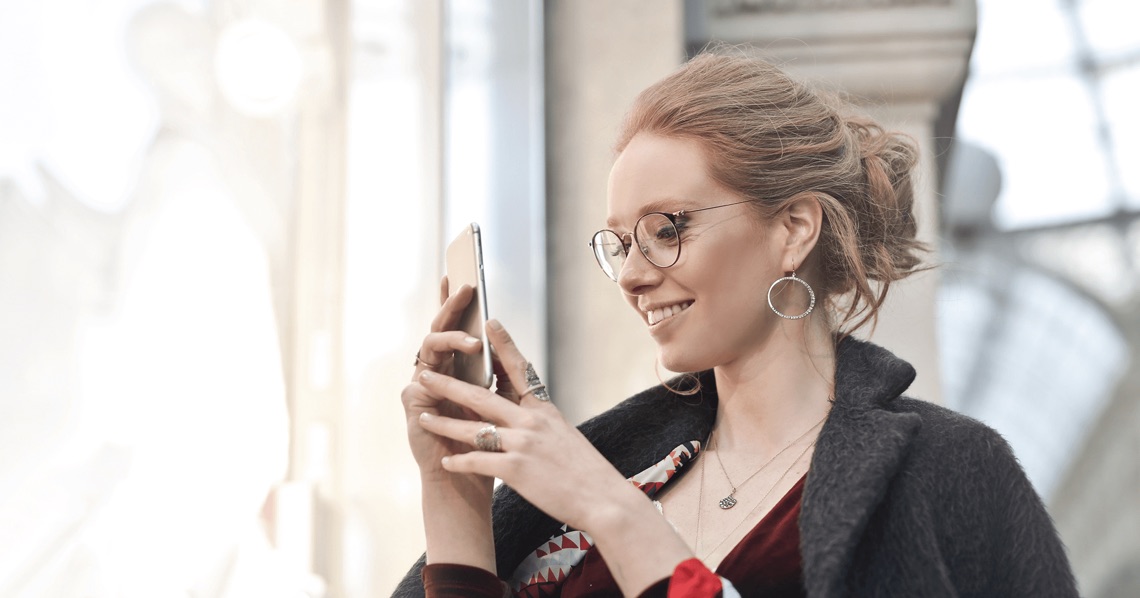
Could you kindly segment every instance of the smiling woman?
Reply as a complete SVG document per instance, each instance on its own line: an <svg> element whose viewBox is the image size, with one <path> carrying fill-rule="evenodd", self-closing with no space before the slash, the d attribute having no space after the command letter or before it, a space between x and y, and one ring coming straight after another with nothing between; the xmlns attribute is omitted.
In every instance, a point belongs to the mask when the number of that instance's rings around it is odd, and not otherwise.
<svg viewBox="0 0 1140 598"><path fill-rule="evenodd" d="M551 402L527 392L541 382L501 324L489 322L487 335L498 356L496 393L451 378L454 352L476 352L482 347L454 329L469 292L446 299L419 351L423 359L402 396L423 489L427 552L396 590L396 596L887 596L1076 596L1075 586L1062 545L1041 503L1003 440L989 428L945 409L902 396L916 374L910 364L848 333L876 318L890 284L921 268L913 212L914 145L752 57L714 52L700 55L638 96L619 136L608 188L608 224L591 242L597 263L643 320L666 368L691 374L639 394L575 429ZM491 494L496 476L506 484Z"/></svg>

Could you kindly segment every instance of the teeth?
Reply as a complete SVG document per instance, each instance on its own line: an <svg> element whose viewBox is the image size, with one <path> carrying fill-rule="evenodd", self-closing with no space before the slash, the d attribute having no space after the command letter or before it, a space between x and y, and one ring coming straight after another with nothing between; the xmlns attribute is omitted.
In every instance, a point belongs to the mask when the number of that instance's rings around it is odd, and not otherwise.
<svg viewBox="0 0 1140 598"><path fill-rule="evenodd" d="M674 316L688 308L692 302L684 302L682 303L655 309L647 312L648 321L650 325L656 324L670 317Z"/></svg>

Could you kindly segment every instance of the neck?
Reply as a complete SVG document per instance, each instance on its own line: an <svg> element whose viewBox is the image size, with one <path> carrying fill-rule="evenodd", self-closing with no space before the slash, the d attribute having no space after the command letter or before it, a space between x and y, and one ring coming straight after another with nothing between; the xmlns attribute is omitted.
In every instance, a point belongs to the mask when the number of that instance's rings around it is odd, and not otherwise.
<svg viewBox="0 0 1140 598"><path fill-rule="evenodd" d="M719 402L716 424L717 449L728 453L745 452L764 455L774 454L826 416L831 404L829 400L834 391L835 351L830 331L806 322L794 322L780 325L756 351L733 362L714 368Z"/></svg>

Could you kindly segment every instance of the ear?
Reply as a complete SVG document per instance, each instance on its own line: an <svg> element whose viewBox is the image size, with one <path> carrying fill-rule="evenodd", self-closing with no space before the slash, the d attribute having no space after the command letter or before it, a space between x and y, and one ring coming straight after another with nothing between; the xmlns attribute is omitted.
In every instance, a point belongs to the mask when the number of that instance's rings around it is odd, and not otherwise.
<svg viewBox="0 0 1140 598"><path fill-rule="evenodd" d="M800 194L790 199L780 214L775 217L776 225L783 228L785 232L781 268L785 271L792 271L803 266L818 240L822 225L822 208L814 193L809 192Z"/></svg>

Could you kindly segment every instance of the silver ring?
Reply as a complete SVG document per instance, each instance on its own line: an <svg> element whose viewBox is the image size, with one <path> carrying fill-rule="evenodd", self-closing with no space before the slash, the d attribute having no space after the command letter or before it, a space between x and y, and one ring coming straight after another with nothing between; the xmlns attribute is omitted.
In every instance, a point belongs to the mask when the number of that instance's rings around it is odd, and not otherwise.
<svg viewBox="0 0 1140 598"><path fill-rule="evenodd" d="M478 450L489 452L502 452L501 441L501 437L495 425L489 424L479 430L475 435L474 444Z"/></svg>
<svg viewBox="0 0 1140 598"><path fill-rule="evenodd" d="M529 394L533 394L535 398L541 401L548 402L550 399L545 384L540 383L526 389L523 393L520 394L520 398Z"/></svg>
<svg viewBox="0 0 1140 598"><path fill-rule="evenodd" d="M526 380L528 387L525 391L520 394L520 399L527 394L532 394L537 399L544 402L550 402L550 396L545 384L542 383L532 363L528 362L525 373Z"/></svg>

